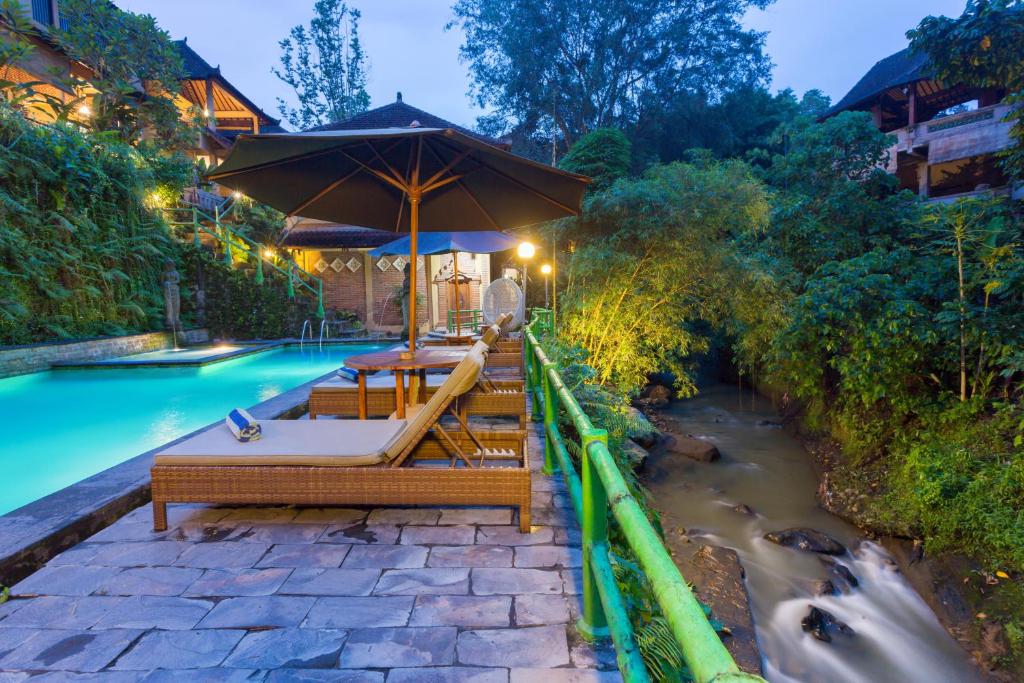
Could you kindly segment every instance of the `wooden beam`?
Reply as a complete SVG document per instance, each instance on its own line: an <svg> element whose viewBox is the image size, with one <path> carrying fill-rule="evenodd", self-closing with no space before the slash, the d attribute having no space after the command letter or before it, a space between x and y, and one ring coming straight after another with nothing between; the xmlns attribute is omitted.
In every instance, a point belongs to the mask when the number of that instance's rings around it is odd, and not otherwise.
<svg viewBox="0 0 1024 683"><path fill-rule="evenodd" d="M916 125L918 118L917 95L917 90L916 83L912 83L909 85L908 98L908 125L912 126Z"/></svg>
<svg viewBox="0 0 1024 683"><path fill-rule="evenodd" d="M207 114L206 119L206 126L212 129L216 127L216 112L214 100L214 86L212 78L207 78L205 83L206 95L205 113Z"/></svg>
<svg viewBox="0 0 1024 683"><path fill-rule="evenodd" d="M297 206L286 214L289 217L295 215L333 190L348 180L363 169L357 168L346 175L330 183L322 189L307 199L302 202Z"/></svg>
<svg viewBox="0 0 1024 683"><path fill-rule="evenodd" d="M207 176L210 180L216 180L274 167L300 160L304 160L339 152L338 148L330 148L313 152L303 153L290 157L261 164L257 164L238 170L211 174Z"/></svg>

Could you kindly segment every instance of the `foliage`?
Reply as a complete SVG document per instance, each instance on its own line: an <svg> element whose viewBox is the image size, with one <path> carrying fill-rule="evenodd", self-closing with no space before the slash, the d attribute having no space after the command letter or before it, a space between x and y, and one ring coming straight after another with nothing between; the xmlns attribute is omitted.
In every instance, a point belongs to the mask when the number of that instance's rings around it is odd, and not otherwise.
<svg viewBox="0 0 1024 683"><path fill-rule="evenodd" d="M190 126L182 118L173 98L179 94L184 68L178 51L167 32L160 28L152 16L123 11L107 0L61 0L61 11L66 20L66 28L54 28L56 40L69 57L86 65L90 70L88 86L81 82L77 83L78 89L86 98L91 112L85 119L93 130L115 132L125 142L136 143L142 139L144 131L164 148L184 149L192 142Z"/></svg>
<svg viewBox="0 0 1024 683"><path fill-rule="evenodd" d="M1024 4L1019 0L968 0L964 13L958 18L928 16L914 29L907 33L913 49L926 53L936 69L937 78L950 83L964 83L979 87L1005 88L1010 95L1007 101L1024 104L1024 22ZM1024 114L1019 107L1008 117L1015 123L1011 133L1018 143L1005 152L1003 160L1006 171L1012 178L1024 179Z"/></svg>
<svg viewBox="0 0 1024 683"><path fill-rule="evenodd" d="M284 214L270 207L245 198L238 198L229 218L236 224L231 227L241 234L258 243L268 245L276 245L282 237L286 226Z"/></svg>
<svg viewBox="0 0 1024 683"><path fill-rule="evenodd" d="M26 343L61 337L79 337L159 329L162 317L161 270L165 259L176 257L178 246L171 240L160 216L146 204L154 189L164 186L180 191L189 175L186 161L174 158L150 159L131 146L102 134L84 133L67 124L35 126L7 104L0 101L0 253L3 263L0 280L0 344Z"/></svg>
<svg viewBox="0 0 1024 683"><path fill-rule="evenodd" d="M279 111L293 126L302 129L341 121L366 110L370 101L366 89L366 59L359 36L358 26L361 13L342 0L317 0L314 6L314 16L308 28L300 24L292 28L288 37L278 42L281 49L281 67L272 70L277 77L292 88L298 101L298 108L288 106L284 100L278 99Z"/></svg>
<svg viewBox="0 0 1024 683"><path fill-rule="evenodd" d="M729 236L762 230L768 219L768 198L761 184L744 163L711 161L700 164L678 163L650 168L640 179L620 179L608 190L589 197L577 234L582 239L568 262L569 282L559 301L562 307L561 328L568 338L576 339L587 352L598 383L613 385L628 393L643 387L649 374L665 370L675 373L678 391L687 395L695 389L686 372L688 356L707 348L707 338L694 327L694 323L720 319L723 296L733 284L728 253L720 247Z"/></svg>
<svg viewBox="0 0 1024 683"><path fill-rule="evenodd" d="M661 101L644 108L644 115L638 119L633 135L636 166L685 159L694 148L708 149L717 157L742 157L753 154L760 158L781 149L784 140L774 135L781 125L792 123L799 118L812 119L820 115L829 105L829 99L817 90L807 91L799 101L791 90L783 90L773 95L762 86L744 85L726 93L716 102L711 102L701 93L682 91L666 94Z"/></svg>
<svg viewBox="0 0 1024 683"><path fill-rule="evenodd" d="M597 191L606 189L617 179L626 175L629 169L631 160L631 145L628 139L621 131L611 128L599 128L581 138L562 159L559 165L562 169L587 176L593 179L590 190Z"/></svg>
<svg viewBox="0 0 1024 683"><path fill-rule="evenodd" d="M926 413L919 429L898 439L894 447L898 464L887 502L890 510L899 510L903 522L924 534L928 552L958 552L983 559L983 564L992 571L1024 571L1024 456L1024 452L1006 439L1021 421L1020 406L1002 405L991 415L982 401L972 401L967 404Z"/></svg>
<svg viewBox="0 0 1024 683"><path fill-rule="evenodd" d="M462 26L466 37L460 53L469 64L475 98L480 106L495 111L482 121L491 133L504 133L515 128L559 138L566 150L585 134L601 127L617 126L627 128L674 93L682 91L704 94L714 100L734 87L766 81L770 63L762 53L764 35L743 29L741 19L750 7L764 8L772 0L702 0L684 3L667 0L608 0L600 3L578 0L553 3L540 0L458 0L453 7L455 19L451 24Z"/></svg>
<svg viewBox="0 0 1024 683"><path fill-rule="evenodd" d="M183 282L194 290L201 282L206 294L205 325L214 337L238 339L269 339L293 336L305 319L312 317L312 305L307 297L297 297L294 302L287 296L287 280L282 277L268 275L262 285L255 284L251 270L243 267L228 267L221 260L205 250L187 249L183 256ZM195 323L194 296L183 310Z"/></svg>

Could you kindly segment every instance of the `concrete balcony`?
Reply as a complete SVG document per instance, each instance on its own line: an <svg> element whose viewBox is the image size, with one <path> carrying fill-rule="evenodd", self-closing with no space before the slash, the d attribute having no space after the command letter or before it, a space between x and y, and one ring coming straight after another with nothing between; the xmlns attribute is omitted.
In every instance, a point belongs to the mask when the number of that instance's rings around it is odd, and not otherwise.
<svg viewBox="0 0 1024 683"><path fill-rule="evenodd" d="M1012 105L998 104L924 122L898 129L888 134L896 140L890 150L890 157L887 170L895 174L897 167L897 159L900 153L927 160L928 165L933 165L977 156L993 154L1012 145L1012 141L1009 134L1012 124L1004 120L1011 109Z"/></svg>

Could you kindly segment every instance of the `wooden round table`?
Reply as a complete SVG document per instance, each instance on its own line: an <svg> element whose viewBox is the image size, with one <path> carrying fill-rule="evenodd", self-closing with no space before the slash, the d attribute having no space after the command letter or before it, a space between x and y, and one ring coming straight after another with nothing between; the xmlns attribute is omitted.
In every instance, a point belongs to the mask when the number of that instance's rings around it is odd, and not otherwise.
<svg viewBox="0 0 1024 683"><path fill-rule="evenodd" d="M404 419L406 415L406 402L405 373L410 372L417 372L419 376L419 398L421 403L426 403L426 370L431 369L453 369L465 356L465 351L433 349L418 349L413 358L404 360L401 356L405 351L386 351L357 355L346 358L344 365L358 371L358 391L359 419L367 419L367 400L366 379L367 373L385 370L394 372L395 377L396 405L397 418Z"/></svg>

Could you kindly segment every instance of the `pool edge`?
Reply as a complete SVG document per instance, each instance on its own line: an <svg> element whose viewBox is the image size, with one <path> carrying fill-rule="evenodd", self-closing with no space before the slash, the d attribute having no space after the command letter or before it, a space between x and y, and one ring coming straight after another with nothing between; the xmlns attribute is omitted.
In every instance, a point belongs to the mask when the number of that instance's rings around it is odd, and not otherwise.
<svg viewBox="0 0 1024 683"><path fill-rule="evenodd" d="M167 447L220 424L218 420L191 432L0 516L0 586L11 586L45 565L52 557L86 539L150 500L150 481L149 472L153 455ZM294 418L304 413L308 405L310 387L334 375L331 371L249 408L249 412L261 420Z"/></svg>

